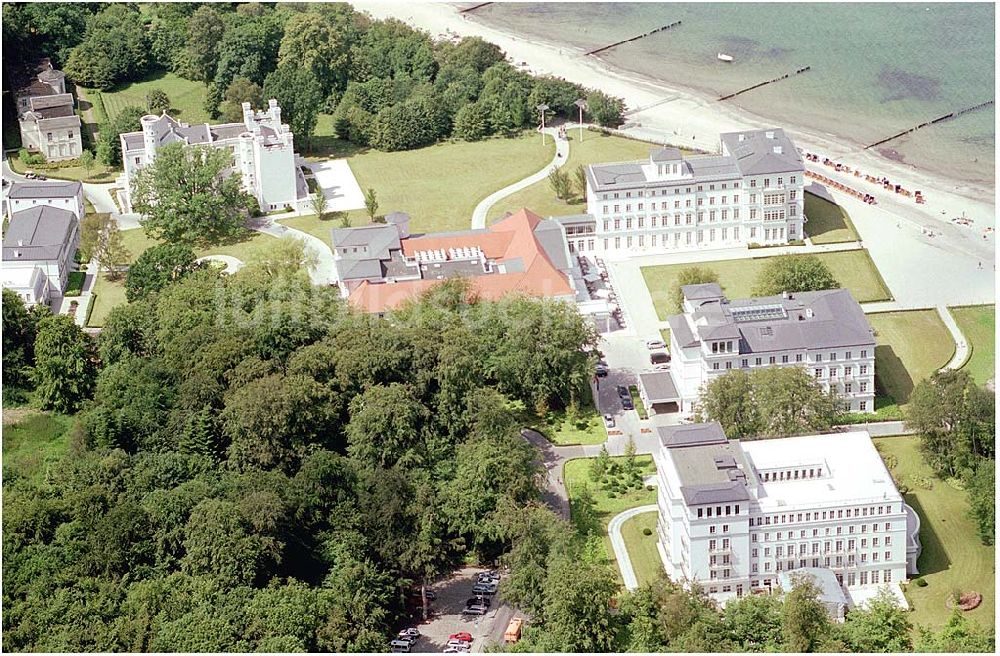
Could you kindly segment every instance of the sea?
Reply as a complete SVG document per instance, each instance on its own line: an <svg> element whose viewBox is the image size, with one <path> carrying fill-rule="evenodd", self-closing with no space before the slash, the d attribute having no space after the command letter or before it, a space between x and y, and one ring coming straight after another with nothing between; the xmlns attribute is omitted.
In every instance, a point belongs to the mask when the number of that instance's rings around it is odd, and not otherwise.
<svg viewBox="0 0 1000 656"><path fill-rule="evenodd" d="M995 99L995 7L987 3L558 3L491 3L469 12L472 19L520 36L587 51L680 21L679 25L605 51L596 56L613 67L705 95L719 97L808 66L810 70L759 88L725 101L784 125L794 125L831 136L860 148L936 118ZM918 130L873 148L877 153L927 172L978 185L995 186L995 106L991 105ZM719 52L733 56L732 64L718 60Z"/></svg>

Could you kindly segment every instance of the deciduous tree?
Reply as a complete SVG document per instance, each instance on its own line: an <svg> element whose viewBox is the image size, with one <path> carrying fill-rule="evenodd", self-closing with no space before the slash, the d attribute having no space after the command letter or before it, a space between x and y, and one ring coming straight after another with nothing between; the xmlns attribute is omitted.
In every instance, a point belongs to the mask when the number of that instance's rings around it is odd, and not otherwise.
<svg viewBox="0 0 1000 656"><path fill-rule="evenodd" d="M166 111L170 108L170 100L166 93L161 88L153 88L148 91L145 96L146 106L150 114L159 115Z"/></svg>
<svg viewBox="0 0 1000 656"><path fill-rule="evenodd" d="M264 93L260 86L241 76L236 76L226 89L220 109L222 118L226 122L244 122L242 103L249 102L252 108L260 108L264 106Z"/></svg>
<svg viewBox="0 0 1000 656"><path fill-rule="evenodd" d="M719 279L718 274L712 269L705 267L690 266L680 270L671 284L669 291L671 308L678 313L683 311L683 294L682 287L689 285L712 283L718 283Z"/></svg>
<svg viewBox="0 0 1000 656"><path fill-rule="evenodd" d="M68 315L52 315L41 320L38 325L38 332L34 347L34 380L40 404L45 408L67 413L77 410L92 393L96 376L96 356L93 342Z"/></svg>
<svg viewBox="0 0 1000 656"><path fill-rule="evenodd" d="M212 245L237 237L244 232L246 201L238 177L222 174L231 164L231 154L225 150L171 143L159 149L155 161L140 171L133 180L133 209L144 216L143 225L150 234L160 240L189 244Z"/></svg>
<svg viewBox="0 0 1000 656"><path fill-rule="evenodd" d="M307 150L315 129L318 115L324 96L322 85L311 69L302 67L294 62L281 64L275 71L267 75L263 85L265 97L277 99L282 112L282 120L287 122L295 137L303 142Z"/></svg>
<svg viewBox="0 0 1000 656"><path fill-rule="evenodd" d="M189 246L182 244L159 244L144 251L128 269L125 281L125 291L127 300L131 302L158 291L171 283L180 279L198 268L194 251Z"/></svg>
<svg viewBox="0 0 1000 656"><path fill-rule="evenodd" d="M906 616L906 611L900 608L893 594L884 588L862 608L857 608L848 613L844 627L844 635L847 643L853 652L886 653L911 652L913 648L911 637L912 626Z"/></svg>
<svg viewBox="0 0 1000 656"><path fill-rule="evenodd" d="M833 275L828 266L819 258L813 255L780 255L767 259L766 263L757 276L752 294L756 296L766 296L779 295L785 292L803 292L839 288L840 284Z"/></svg>

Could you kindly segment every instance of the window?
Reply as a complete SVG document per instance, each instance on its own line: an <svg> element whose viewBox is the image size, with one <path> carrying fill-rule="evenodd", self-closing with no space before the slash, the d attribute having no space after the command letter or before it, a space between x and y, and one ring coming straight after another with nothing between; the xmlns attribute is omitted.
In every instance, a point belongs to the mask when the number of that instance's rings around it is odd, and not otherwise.
<svg viewBox="0 0 1000 656"><path fill-rule="evenodd" d="M861 358L867 358L867 350L863 350L865 349L861 350Z"/></svg>
<svg viewBox="0 0 1000 656"><path fill-rule="evenodd" d="M789 361L789 356L787 355L783 355L782 358L782 363L788 363Z"/></svg>
<svg viewBox="0 0 1000 656"><path fill-rule="evenodd" d="M703 516L703 510L702 508L698 508L697 511L697 517L700 518Z"/></svg>
<svg viewBox="0 0 1000 656"><path fill-rule="evenodd" d="M724 524L722 528L723 528L723 533L728 533L729 531L729 526L728 524Z"/></svg>
<svg viewBox="0 0 1000 656"><path fill-rule="evenodd" d="M796 354L796 362L802 362L802 354Z"/></svg>
<svg viewBox="0 0 1000 656"><path fill-rule="evenodd" d="M716 532L716 528L714 525L709 527L709 533L711 534L715 534Z"/></svg>
<svg viewBox="0 0 1000 656"><path fill-rule="evenodd" d="M867 365L860 365L860 374L862 375L866 375L867 373Z"/></svg>
<svg viewBox="0 0 1000 656"><path fill-rule="evenodd" d="M859 405L859 409L862 411L866 411L867 409L867 402L865 401L861 401Z"/></svg>
<svg viewBox="0 0 1000 656"><path fill-rule="evenodd" d="M760 357L756 357L758 358L755 358L755 364L756 366L760 366L762 364L762 360Z"/></svg>

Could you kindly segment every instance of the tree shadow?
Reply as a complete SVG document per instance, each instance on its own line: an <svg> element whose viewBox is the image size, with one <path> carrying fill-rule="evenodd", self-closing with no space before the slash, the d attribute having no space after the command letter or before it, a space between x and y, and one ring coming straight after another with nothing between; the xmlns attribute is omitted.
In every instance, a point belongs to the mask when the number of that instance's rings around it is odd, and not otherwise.
<svg viewBox="0 0 1000 656"><path fill-rule="evenodd" d="M920 535L922 550L917 565L921 576L937 573L949 569L951 562L947 552L938 535L936 526L924 510L915 492L904 495L905 502L917 513L921 520ZM944 525L944 530L948 530L946 518L942 517L936 521ZM936 485L945 484L938 479L934 479Z"/></svg>
<svg viewBox="0 0 1000 656"><path fill-rule="evenodd" d="M875 377L876 393L891 397L900 405L907 403L914 386L913 380L902 361L890 345L877 345L875 350L876 366L876 373Z"/></svg>

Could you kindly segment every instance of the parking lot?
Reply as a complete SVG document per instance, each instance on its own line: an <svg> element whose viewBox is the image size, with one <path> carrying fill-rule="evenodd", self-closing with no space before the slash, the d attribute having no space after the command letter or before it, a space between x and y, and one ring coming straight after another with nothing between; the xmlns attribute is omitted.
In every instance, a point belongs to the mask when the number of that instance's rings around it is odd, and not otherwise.
<svg viewBox="0 0 1000 656"><path fill-rule="evenodd" d="M514 611L504 605L495 597L488 612L482 616L463 616L461 612L467 599L473 596L472 589L478 574L487 569L468 567L457 571L445 579L436 583L431 588L437 596L432 605L434 614L429 621L417 626L421 635L411 648L412 653L439 653L445 650L450 633L467 632L473 636L471 652L483 652L488 644L495 644L502 640L503 633Z"/></svg>

